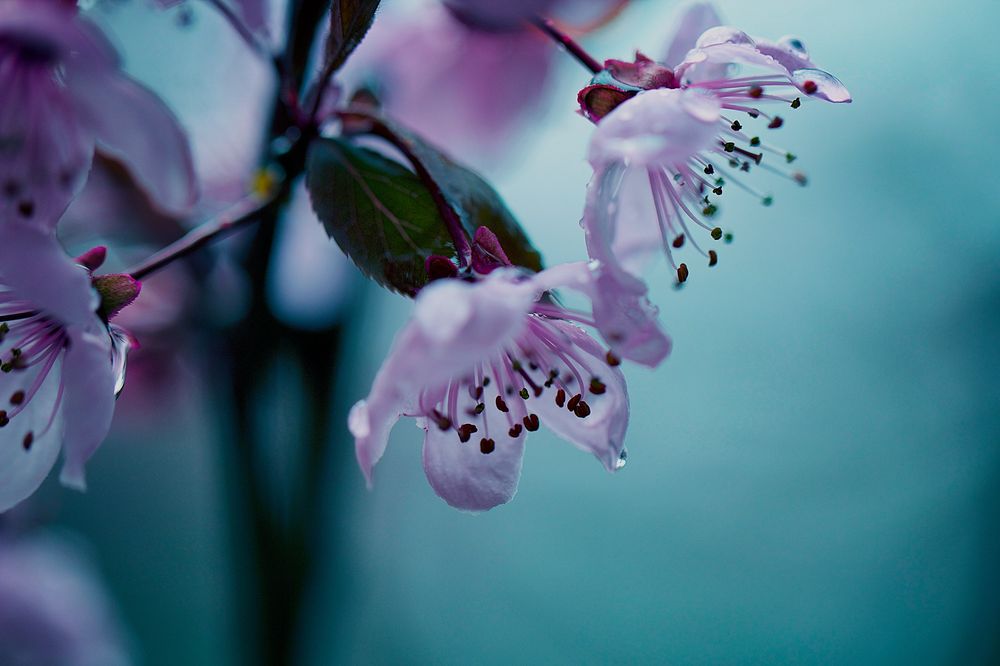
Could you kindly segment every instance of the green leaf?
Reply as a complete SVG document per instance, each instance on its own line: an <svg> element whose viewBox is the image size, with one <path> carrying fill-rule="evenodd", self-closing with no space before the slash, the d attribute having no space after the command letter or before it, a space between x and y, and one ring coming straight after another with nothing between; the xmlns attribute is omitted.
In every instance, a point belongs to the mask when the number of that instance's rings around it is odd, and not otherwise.
<svg viewBox="0 0 1000 666"><path fill-rule="evenodd" d="M436 184L446 202L456 213L471 239L480 226L486 226L498 237L505 252L513 264L536 271L542 270L543 262L540 253L534 248L525 232L494 188L474 171L454 161L444 153L409 130L380 115L376 118L368 117L376 126L375 131L394 143L418 163L414 165L419 172L421 165Z"/></svg>
<svg viewBox="0 0 1000 666"><path fill-rule="evenodd" d="M425 186L410 170L378 153L335 138L313 140L307 162L307 185L314 209L328 234L365 274L383 285L412 296L427 282L425 259L432 254L454 257L455 251L433 199Z"/></svg>
<svg viewBox="0 0 1000 666"><path fill-rule="evenodd" d="M326 45L326 72L336 72L362 40L373 22L375 13L379 5L379 0L333 0L331 7L330 30Z"/></svg>

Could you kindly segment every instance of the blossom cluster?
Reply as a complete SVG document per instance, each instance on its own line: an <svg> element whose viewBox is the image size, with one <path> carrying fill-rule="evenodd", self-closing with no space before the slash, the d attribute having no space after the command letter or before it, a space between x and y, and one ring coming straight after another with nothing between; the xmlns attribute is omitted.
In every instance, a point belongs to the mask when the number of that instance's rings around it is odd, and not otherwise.
<svg viewBox="0 0 1000 666"><path fill-rule="evenodd" d="M633 60L594 61L543 15L559 17L559 23L597 26L617 15L626 2L444 0L416 21L379 20L349 68L338 75L339 89L320 79L307 95L281 84L297 142L320 138L320 132L348 132L352 99L338 92L379 77L385 113L454 150L476 143L494 158L504 150L516 121L537 108L548 85L553 36L592 70L578 93L580 121L595 124L587 153L594 177L580 201L588 257L539 270L517 264L499 229L473 220L472 229L459 229L437 183L428 184L454 242L454 255L428 254L412 318L399 333L366 398L353 406L348 424L362 471L370 484L396 421L411 416L424 431L423 464L433 490L452 506L479 512L509 501L516 491L527 436L543 425L614 471L625 465L629 404L623 360L657 368L672 349L642 276L651 256L660 250L683 284L691 271L678 254L689 246L713 267L720 257L706 243L732 237L714 222L722 192L737 187L769 205L772 198L753 187L748 174L762 170L804 185L805 176L789 169L796 156L762 137L785 122L775 109L797 110L807 99L849 103L850 94L836 78L815 66L800 39L766 40L725 25L708 4L693 5L683 15L661 62L638 52ZM158 97L122 71L119 56L97 26L66 0L0 0L0 86L5 91L0 114L0 403L0 512L9 509L36 491L62 453L62 483L83 489L85 465L109 430L132 336L111 320L139 295L138 274L98 274L106 253L99 247L73 260L65 253L55 233L61 216L83 187L96 155L123 167L157 212L187 216L199 202L199 188L185 131ZM270 54L266 2L216 2L256 51ZM268 174L293 170L295 151L288 148L269 157L281 164L251 187L251 193L283 204ZM568 293L586 304L579 308L566 305ZM412 164L418 177L430 178L420 164ZM180 0L155 0L166 9Z"/></svg>

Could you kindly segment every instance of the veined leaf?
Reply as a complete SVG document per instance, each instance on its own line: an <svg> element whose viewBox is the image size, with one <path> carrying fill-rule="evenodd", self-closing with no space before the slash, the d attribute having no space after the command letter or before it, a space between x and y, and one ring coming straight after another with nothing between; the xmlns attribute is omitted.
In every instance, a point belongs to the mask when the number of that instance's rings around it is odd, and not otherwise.
<svg viewBox="0 0 1000 666"><path fill-rule="evenodd" d="M326 45L326 72L336 72L362 40L373 22L375 13L379 5L379 0L333 0L331 7L330 30Z"/></svg>
<svg viewBox="0 0 1000 666"><path fill-rule="evenodd" d="M325 138L315 140L310 148L307 169L307 185L314 209L329 235L366 275L383 285L409 295L415 294L427 281L425 261L429 255L454 256L455 250L432 197L423 183L406 167L374 151L354 145L343 139Z"/></svg>

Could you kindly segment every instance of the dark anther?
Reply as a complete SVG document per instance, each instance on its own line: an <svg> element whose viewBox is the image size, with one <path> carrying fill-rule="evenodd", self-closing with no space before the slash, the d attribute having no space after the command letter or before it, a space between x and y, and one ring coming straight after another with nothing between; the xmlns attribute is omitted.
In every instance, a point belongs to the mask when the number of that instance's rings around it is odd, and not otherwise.
<svg viewBox="0 0 1000 666"><path fill-rule="evenodd" d="M749 162L745 161L740 165L740 170L744 172L749 172L750 168L750 166Z"/></svg>
<svg viewBox="0 0 1000 666"><path fill-rule="evenodd" d="M803 83L803 91L807 94L811 95L818 91L818 86L813 80L808 80Z"/></svg>
<svg viewBox="0 0 1000 666"><path fill-rule="evenodd" d="M528 399L530 394L529 393L527 388L522 387L519 392L519 394L521 398L526 400Z"/></svg>
<svg viewBox="0 0 1000 666"><path fill-rule="evenodd" d="M452 425L450 419L440 413L438 410L434 409L431 413L431 417L442 431L446 431L450 429Z"/></svg>
<svg viewBox="0 0 1000 666"><path fill-rule="evenodd" d="M758 86L754 86L749 89L748 94L750 98L758 99L763 96L764 91L762 87Z"/></svg>
<svg viewBox="0 0 1000 666"><path fill-rule="evenodd" d="M480 443L480 451L484 454L488 454L492 453L495 449L495 443L493 439L483 438Z"/></svg>
<svg viewBox="0 0 1000 666"><path fill-rule="evenodd" d="M762 204L765 206L771 206L773 203L773 198L771 195L767 195L762 198Z"/></svg>
<svg viewBox="0 0 1000 666"><path fill-rule="evenodd" d="M779 116L775 116L768 125L768 128L773 129L780 128L783 124L783 119Z"/></svg>
<svg viewBox="0 0 1000 666"><path fill-rule="evenodd" d="M739 121L733 121L731 128L734 131L740 131L742 128L741 122L740 124Z"/></svg>
<svg viewBox="0 0 1000 666"><path fill-rule="evenodd" d="M752 137L749 142L752 147L755 147L760 145L761 141L759 137Z"/></svg>
<svg viewBox="0 0 1000 666"><path fill-rule="evenodd" d="M797 172L792 175L793 180L801 186L805 186L808 182L808 178L805 174L800 172Z"/></svg>
<svg viewBox="0 0 1000 666"><path fill-rule="evenodd" d="M471 424L464 424L457 429L460 441L464 444L470 440L472 434L478 431L478 429L475 425Z"/></svg>
<svg viewBox="0 0 1000 666"><path fill-rule="evenodd" d="M718 262L718 257L717 253L713 250L708 250L709 260L709 267L715 266Z"/></svg>
<svg viewBox="0 0 1000 666"><path fill-rule="evenodd" d="M533 414L529 414L523 418L523 423L526 430L530 432L536 431L539 429L540 425L539 419L537 415Z"/></svg>
<svg viewBox="0 0 1000 666"><path fill-rule="evenodd" d="M791 103L790 105L792 109L798 109L801 105L801 103L800 98L796 97Z"/></svg>
<svg viewBox="0 0 1000 666"><path fill-rule="evenodd" d="M532 371L536 371L540 368L537 364L533 362L529 362L529 369Z"/></svg>
<svg viewBox="0 0 1000 666"><path fill-rule="evenodd" d="M509 429L508 433L511 438L516 438L522 433L522 428L521 424L515 424Z"/></svg>
<svg viewBox="0 0 1000 666"><path fill-rule="evenodd" d="M577 394L568 400L568 404L567 402L566 408L570 411L574 411L576 407L582 399L582 394Z"/></svg>
<svg viewBox="0 0 1000 666"><path fill-rule="evenodd" d="M724 242L726 243L730 243L732 242L734 237L732 233L726 233L724 236Z"/></svg>
<svg viewBox="0 0 1000 666"><path fill-rule="evenodd" d="M478 403L473 410L476 415L482 414L485 409L485 404L481 403Z"/></svg>
<svg viewBox="0 0 1000 666"><path fill-rule="evenodd" d="M689 270L685 263L681 263L677 270L678 283L685 283L689 275Z"/></svg>
<svg viewBox="0 0 1000 666"><path fill-rule="evenodd" d="M708 175L712 175L714 172L714 167L710 164L703 169L704 173Z"/></svg>
<svg viewBox="0 0 1000 666"><path fill-rule="evenodd" d="M489 386L491 381L490 377L488 376L484 376L483 381L483 386Z"/></svg>
<svg viewBox="0 0 1000 666"><path fill-rule="evenodd" d="M728 152L732 152L735 150L735 146L734 142L724 142L723 146L725 151Z"/></svg>
<svg viewBox="0 0 1000 666"><path fill-rule="evenodd" d="M32 431L28 431L23 438L22 445L25 451L29 451L34 441L34 436Z"/></svg>
<svg viewBox="0 0 1000 666"><path fill-rule="evenodd" d="M481 399L482 395L483 395L484 389L482 386L477 386L474 392L474 398L477 400Z"/></svg>
<svg viewBox="0 0 1000 666"><path fill-rule="evenodd" d="M505 388L505 394L509 396L513 396L515 392L515 388L513 386L509 385Z"/></svg>
<svg viewBox="0 0 1000 666"><path fill-rule="evenodd" d="M23 200L18 203L17 210L22 217L26 218L30 218L33 216L35 209L34 203L30 200Z"/></svg>
<svg viewBox="0 0 1000 666"><path fill-rule="evenodd" d="M797 156L789 152L785 154L786 163L791 163L795 161L797 157Z"/></svg>
<svg viewBox="0 0 1000 666"><path fill-rule="evenodd" d="M606 355L606 361L609 366L615 367L621 364L621 360L617 357L609 350Z"/></svg>
<svg viewBox="0 0 1000 666"><path fill-rule="evenodd" d="M563 389L559 389L556 394L555 398L555 402L558 407L563 407L565 403L566 398L566 394Z"/></svg>
<svg viewBox="0 0 1000 666"><path fill-rule="evenodd" d="M586 402L581 400L574 410L575 415L580 418L585 418L590 415L591 411L590 407Z"/></svg>
<svg viewBox="0 0 1000 666"><path fill-rule="evenodd" d="M718 209L714 204L709 204L702 209L702 214L706 216L706 217L710 217L716 213Z"/></svg>
<svg viewBox="0 0 1000 666"><path fill-rule="evenodd" d="M505 413L509 411L509 409L502 397L498 395L496 398L496 406L498 410Z"/></svg>
<svg viewBox="0 0 1000 666"><path fill-rule="evenodd" d="M0 428L6 426L10 421L8 416L6 410L0 410Z"/></svg>
<svg viewBox="0 0 1000 666"><path fill-rule="evenodd" d="M720 227L716 227L711 230L711 236L714 240L718 240L722 238L723 233Z"/></svg>
<svg viewBox="0 0 1000 666"><path fill-rule="evenodd" d="M713 188L712 192L720 197L723 193L723 189L720 185L719 187Z"/></svg>
<svg viewBox="0 0 1000 666"><path fill-rule="evenodd" d="M756 109L752 109L748 111L747 110L748 115L752 118L755 119L759 117L760 113L760 111Z"/></svg>
<svg viewBox="0 0 1000 666"><path fill-rule="evenodd" d="M522 369L522 364L517 359L513 360L511 365L512 369L516 372L520 372Z"/></svg>
<svg viewBox="0 0 1000 666"><path fill-rule="evenodd" d="M10 403L13 405L20 405L24 402L25 396L25 392L22 390L18 390L13 393L10 397Z"/></svg>
<svg viewBox="0 0 1000 666"><path fill-rule="evenodd" d="M680 234L672 240L672 245L674 249L680 248L684 245L685 239L684 234Z"/></svg>
<svg viewBox="0 0 1000 666"><path fill-rule="evenodd" d="M589 389L592 394L599 395L606 393L606 385L597 378L595 377L590 380L590 384Z"/></svg>

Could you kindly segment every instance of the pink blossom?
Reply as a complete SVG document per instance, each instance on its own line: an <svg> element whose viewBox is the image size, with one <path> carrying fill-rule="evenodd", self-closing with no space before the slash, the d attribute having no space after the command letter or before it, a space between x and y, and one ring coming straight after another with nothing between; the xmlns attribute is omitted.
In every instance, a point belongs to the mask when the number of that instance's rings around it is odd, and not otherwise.
<svg viewBox="0 0 1000 666"><path fill-rule="evenodd" d="M387 113L450 152L467 157L499 157L511 146L512 135L539 109L557 51L543 35L529 26L504 30L477 29L435 2L407 12L382 12L341 75L348 88L375 83Z"/></svg>
<svg viewBox="0 0 1000 666"><path fill-rule="evenodd" d="M97 312L100 302L87 269L70 260L50 233L16 222L3 227L0 250L0 396L4 404L0 407L0 511L7 510L34 492L43 481L62 449L64 461L60 480L66 485L82 490L85 486L84 465L103 440L110 426L116 394L124 371L124 355L128 347L128 335L115 327L109 327ZM81 260L93 266L103 257L90 253Z"/></svg>
<svg viewBox="0 0 1000 666"><path fill-rule="evenodd" d="M509 267L499 267L472 283L458 278L437 280L419 293L411 321L401 330L367 397L353 407L349 420L360 467L371 484L373 468L385 451L389 432L401 415L412 416L425 431L423 454L425 474L437 494L454 507L479 512L511 500L516 490L526 435L544 423L562 438L597 457L610 472L622 467L625 457L624 438L628 422L628 396L618 357L594 340L580 325L598 328L621 355L655 366L669 352L669 341L655 325L655 311L632 292L621 291L619 300L605 297L604 307L587 314L561 306L551 294L554 288L565 287L589 294L597 293L595 268L582 263L559 266L531 276ZM620 309L632 310L622 317Z"/></svg>
<svg viewBox="0 0 1000 666"><path fill-rule="evenodd" d="M657 246L663 249L682 283L688 277L688 265L674 263L673 252L689 243L713 265L719 260L716 250L703 250L691 232L701 227L715 240L731 237L709 221L718 211L717 197L732 186L750 193L768 206L773 198L745 182L743 174L759 168L805 185L805 176L785 168L796 159L793 154L762 139L758 134L782 126L782 117L765 112L765 105L784 104L796 110L806 96L837 103L851 101L848 91L835 77L815 67L799 40L785 37L777 42L755 39L731 27L710 27L718 19L709 5L696 5L681 18L680 27L668 51L671 56L684 58L672 66L663 65L639 53L634 62L610 60L579 97L583 113L597 124L587 156L595 171L584 219L591 257L636 273Z"/></svg>
<svg viewBox="0 0 1000 666"><path fill-rule="evenodd" d="M102 585L95 567L73 542L50 534L35 533L15 538L5 534L0 538L0 652L4 664L16 665L101 666L126 666L132 662L125 647L122 628L111 600Z"/></svg>
<svg viewBox="0 0 1000 666"><path fill-rule="evenodd" d="M107 155L126 164L137 181L165 211L176 212L188 209L196 199L196 183L186 138L173 115L154 94L121 72L118 55L96 27L78 14L73 3L50 0L6 0L0 4L0 88L5 92L0 115L0 221L27 220L39 225L52 225L84 182L96 146Z"/></svg>

